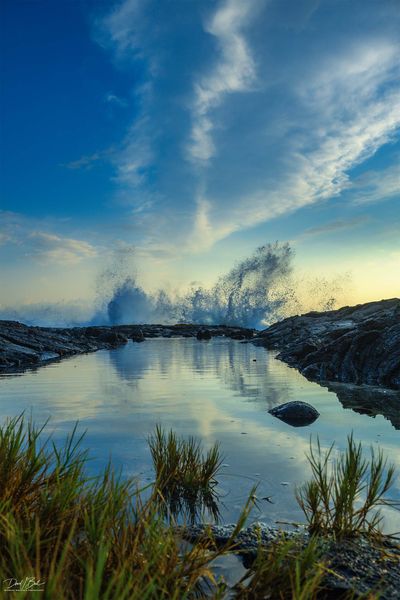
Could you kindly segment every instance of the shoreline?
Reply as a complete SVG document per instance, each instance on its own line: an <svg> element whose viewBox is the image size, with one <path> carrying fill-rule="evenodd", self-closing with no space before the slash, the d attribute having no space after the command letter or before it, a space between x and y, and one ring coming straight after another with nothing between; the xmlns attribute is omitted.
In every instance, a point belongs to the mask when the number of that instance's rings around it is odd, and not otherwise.
<svg viewBox="0 0 400 600"><path fill-rule="evenodd" d="M256 330L239 327L194 325L190 324L162 325L157 324L101 326L62 328L39 327L25 325L19 322L2 320L0 324L0 374L6 374L19 373L31 368L37 368L64 358L106 349L115 349L125 344L130 340L140 343L148 339L159 337L167 338L180 337L196 338L202 340L207 340L213 337L222 336L242 341L253 339Z"/></svg>

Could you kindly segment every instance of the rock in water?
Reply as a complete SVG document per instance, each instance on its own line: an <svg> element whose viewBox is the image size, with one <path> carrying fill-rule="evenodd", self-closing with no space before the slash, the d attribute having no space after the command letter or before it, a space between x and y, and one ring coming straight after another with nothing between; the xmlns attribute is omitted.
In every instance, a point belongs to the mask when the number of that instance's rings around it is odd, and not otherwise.
<svg viewBox="0 0 400 600"><path fill-rule="evenodd" d="M291 401L270 409L268 412L279 419L292 426L299 427L309 425L315 421L319 416L319 412L310 404L300 401Z"/></svg>

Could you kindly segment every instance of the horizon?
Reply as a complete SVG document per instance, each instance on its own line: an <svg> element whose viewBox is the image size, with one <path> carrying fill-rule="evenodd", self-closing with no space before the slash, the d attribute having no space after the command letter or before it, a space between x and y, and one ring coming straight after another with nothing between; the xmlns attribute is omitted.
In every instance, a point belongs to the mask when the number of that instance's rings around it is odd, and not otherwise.
<svg viewBox="0 0 400 600"><path fill-rule="evenodd" d="M295 282L324 282L340 304L351 305L399 296L400 250L400 11L393 0L342 2L329 0L175 1L129 0L101 3L92 0L27 2L6 0L1 7L1 156L0 269L1 275L0 316L19 309L22 321L32 307L92 310L101 295L110 299L110 284L132 276L150 299L159 290L180 298L197 285L209 289L262 245L276 242L290 244Z"/></svg>

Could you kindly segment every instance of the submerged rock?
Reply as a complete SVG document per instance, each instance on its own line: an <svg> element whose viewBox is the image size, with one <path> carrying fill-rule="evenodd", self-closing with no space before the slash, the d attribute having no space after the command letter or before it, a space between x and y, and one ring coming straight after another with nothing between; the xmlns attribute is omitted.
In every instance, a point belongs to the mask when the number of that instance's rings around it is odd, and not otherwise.
<svg viewBox="0 0 400 600"><path fill-rule="evenodd" d="M291 401L270 409L268 412L279 419L290 425L298 427L309 425L315 421L319 416L319 412L310 404L300 401Z"/></svg>

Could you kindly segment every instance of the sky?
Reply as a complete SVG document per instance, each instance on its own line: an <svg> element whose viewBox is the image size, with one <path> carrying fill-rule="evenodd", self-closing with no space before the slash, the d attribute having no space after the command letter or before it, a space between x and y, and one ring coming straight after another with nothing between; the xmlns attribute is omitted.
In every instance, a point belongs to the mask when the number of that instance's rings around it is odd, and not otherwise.
<svg viewBox="0 0 400 600"><path fill-rule="evenodd" d="M145 289L181 290L195 280L210 286L220 274L267 242L289 242L295 253L295 266L298 272L320 277L350 276L348 303L400 296L400 0L23 0L5 0L1 3L0 136L0 308L34 303L89 300L96 295L100 272L122 252Z"/></svg>

